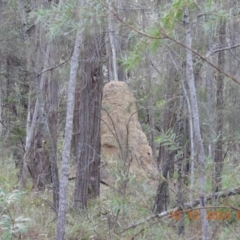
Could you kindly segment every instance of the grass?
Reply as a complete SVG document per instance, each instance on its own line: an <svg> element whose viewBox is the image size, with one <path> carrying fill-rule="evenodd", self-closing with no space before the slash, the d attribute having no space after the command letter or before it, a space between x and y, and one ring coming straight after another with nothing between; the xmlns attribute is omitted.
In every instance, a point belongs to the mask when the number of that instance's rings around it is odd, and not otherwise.
<svg viewBox="0 0 240 240"><path fill-rule="evenodd" d="M133 178L127 189L125 197L113 189L102 188L102 196L98 199L90 200L88 206L88 211L84 213L77 213L73 208L72 197L74 186L74 182L69 182L69 196L66 229L66 240L110 240L119 239L123 240L136 239L147 239L145 240L166 239L176 240L185 239L199 239L201 235L200 220L191 220L185 214L185 236L181 237L177 235L177 227L178 221L169 218L152 220L134 228L124 231L128 226L145 218L152 215L151 209L153 204L156 188L150 185L144 180L140 181ZM11 239L38 240L53 240L55 233L56 217L51 207L52 195L52 190L47 190L40 192L36 192L30 188L24 191L19 198L5 205L0 200L0 221L3 221L3 215L10 215L9 225L16 225L18 217L30 219L29 221L22 222L23 228L18 231L8 233L0 224L0 239L6 240ZM236 217L232 217L229 221L210 221L212 239L237 239L240 232L239 221ZM9 160L4 162L0 171L0 188L9 196L16 191L18 181L17 176L17 171L13 163ZM221 200L221 204L225 206L240 206L240 200L239 196L232 196L232 197ZM224 170L224 185L229 186L239 181L228 177L230 173L230 167ZM176 195L171 191L171 206L176 205ZM170 184L171 189L175 186Z"/></svg>

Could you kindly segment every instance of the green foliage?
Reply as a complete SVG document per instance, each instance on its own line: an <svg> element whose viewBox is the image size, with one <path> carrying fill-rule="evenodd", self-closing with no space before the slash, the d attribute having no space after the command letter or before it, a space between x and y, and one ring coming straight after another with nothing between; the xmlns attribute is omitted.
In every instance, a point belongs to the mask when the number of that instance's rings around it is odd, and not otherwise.
<svg viewBox="0 0 240 240"><path fill-rule="evenodd" d="M223 4L216 3L213 1L209 1L209 4L205 4L203 7L202 12L206 13L206 21L203 21L202 24L204 31L205 29L205 34L207 34L210 32L215 36L219 35L218 34L219 28L219 24L223 21L231 20L232 16L232 13L234 9L226 9L221 5Z"/></svg>
<svg viewBox="0 0 240 240"><path fill-rule="evenodd" d="M159 28L160 27L156 25L151 28L147 29L147 33L148 35L154 37L152 38L156 38L156 39L152 39L151 42L150 47L151 45L151 49L153 53L157 53L156 52L162 42L160 39L157 38L160 38L161 36L161 32Z"/></svg>
<svg viewBox="0 0 240 240"><path fill-rule="evenodd" d="M23 193L24 192L22 192L18 190L13 190L13 191L8 193L8 192L3 189L0 189L0 231L2 228L4 240L8 240L12 239L12 236L21 233L25 232L27 229L27 225L26 223L31 219L21 216L14 216L14 207L19 201Z"/></svg>
<svg viewBox="0 0 240 240"><path fill-rule="evenodd" d="M185 1L179 0L176 0L172 1L171 7L169 7L167 11L165 11L161 19L161 22L163 26L164 30L172 31L174 29L176 21L178 21L182 20L183 10L184 4L185 6Z"/></svg>
<svg viewBox="0 0 240 240"><path fill-rule="evenodd" d="M57 4L52 3L50 8L44 8L32 13L30 18L34 19L36 24L39 24L47 30L47 36L52 40L62 35L68 35L73 32L80 29L86 29L88 32L91 28L88 26L90 26L96 22L99 24L101 23L103 18L102 13L103 9L101 4L97 0L89 6L90 5L84 6L79 6L77 1L71 0L67 0L60 6Z"/></svg>
<svg viewBox="0 0 240 240"><path fill-rule="evenodd" d="M30 16L34 19L36 24L41 24L47 30L47 34L50 39L54 39L59 36L64 34L65 35L70 33L78 28L78 20L79 22L78 15L80 10L78 6L76 1L67 1L59 7L60 6L56 4L52 4L50 9L44 8L32 13Z"/></svg>
<svg viewBox="0 0 240 240"><path fill-rule="evenodd" d="M130 71L129 70L134 68L138 66L142 58L142 54L143 50L147 48L147 44L146 40L143 39L139 41L129 53L127 57L126 55L122 60L122 65L125 67L126 71Z"/></svg>
<svg viewBox="0 0 240 240"><path fill-rule="evenodd" d="M165 133L160 134L157 138L156 141L163 146L164 146L170 151L174 151L178 149L178 147L175 140L176 139L176 135L172 129L167 129L169 130Z"/></svg>
<svg viewBox="0 0 240 240"><path fill-rule="evenodd" d="M9 140L13 143L11 144L15 144L19 143L19 142L24 140L26 136L26 132L24 128L19 126L19 127L17 126L15 127L14 127L9 136Z"/></svg>
<svg viewBox="0 0 240 240"><path fill-rule="evenodd" d="M153 38L142 37L134 46L130 51L128 56L121 60L127 71L134 68L138 66L142 58L142 53L148 51L150 48L155 54L160 45L164 43L164 39L160 39L162 32L166 33L169 35L176 34L175 27L176 23L182 21L184 9L187 5L190 8L195 8L196 4L195 0L173 0L171 4L167 4L161 12L160 27L158 22L149 28L145 31L147 35Z"/></svg>
<svg viewBox="0 0 240 240"><path fill-rule="evenodd" d="M5 1L5 2L9 8L16 11L18 9L18 5L17 1L13 0L7 0L9 1Z"/></svg>

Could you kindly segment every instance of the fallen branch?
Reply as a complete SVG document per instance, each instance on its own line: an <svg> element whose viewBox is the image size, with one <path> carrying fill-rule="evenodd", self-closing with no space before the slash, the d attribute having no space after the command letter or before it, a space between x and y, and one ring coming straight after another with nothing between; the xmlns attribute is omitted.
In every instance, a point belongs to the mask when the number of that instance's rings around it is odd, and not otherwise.
<svg viewBox="0 0 240 240"><path fill-rule="evenodd" d="M173 212L182 211L183 209L179 208L181 207L177 207L166 211L165 211L159 214L155 214L148 217L138 222L132 224L127 227L120 232L121 233L122 233L130 229L135 228L140 225L150 221L151 220L155 218L158 218L171 217L171 214L169 214ZM214 194L210 194L206 196L206 202L212 200L213 198L217 199L225 197L227 197L240 194L240 187L229 190L221 191L222 192L217 192ZM200 199L196 199L191 202L184 203L184 212L193 208L200 204ZM237 210L239 210L233 207L231 207L232 209Z"/></svg>

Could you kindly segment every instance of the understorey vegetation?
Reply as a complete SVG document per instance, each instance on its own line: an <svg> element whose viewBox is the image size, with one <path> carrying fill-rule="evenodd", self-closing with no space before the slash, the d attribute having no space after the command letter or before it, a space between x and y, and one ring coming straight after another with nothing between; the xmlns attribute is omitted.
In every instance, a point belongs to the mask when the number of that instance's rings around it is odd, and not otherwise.
<svg viewBox="0 0 240 240"><path fill-rule="evenodd" d="M239 59L240 47L240 2L231 0L173 0L151 1L142 0L129 2L124 0L40 0L0 0L0 218L0 239L43 239L70 240L87 239L91 240L132 239L238 239L240 231L240 179L239 175L240 153L239 103L240 79ZM115 102L106 102L109 95L114 92ZM103 89L108 85L108 92Z"/></svg>

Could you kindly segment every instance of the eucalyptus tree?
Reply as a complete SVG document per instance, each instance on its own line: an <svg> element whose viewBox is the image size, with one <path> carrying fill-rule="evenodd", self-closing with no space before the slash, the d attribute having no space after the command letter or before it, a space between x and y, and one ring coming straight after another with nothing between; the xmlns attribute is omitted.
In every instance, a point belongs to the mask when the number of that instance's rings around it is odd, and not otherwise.
<svg viewBox="0 0 240 240"><path fill-rule="evenodd" d="M128 43L129 29L125 27L123 23L118 19L124 19L128 21L136 16L131 16L130 11L135 9L135 3L129 2L125 0L115 1L117 0L106 0L106 3L103 4L106 8L107 20L106 26L107 24L107 33L105 37L106 41L105 48L106 46L106 52L108 63L107 62L108 76L109 81L115 80L114 81L127 81L127 75L124 67L122 63L122 60L126 54L128 50Z"/></svg>
<svg viewBox="0 0 240 240"><path fill-rule="evenodd" d="M75 90L77 74L79 62L78 58L80 54L81 34L81 29L77 30L75 45L73 53L71 60L71 65L68 89L67 110L65 130L64 143L62 154L62 163L60 184L59 201L58 218L56 230L56 235L55 239L59 240L64 239L65 231L66 214L67 206L67 191L69 171L69 163L71 144L73 124Z"/></svg>
<svg viewBox="0 0 240 240"><path fill-rule="evenodd" d="M56 75L53 67L58 61L52 43L48 41L44 32L46 33L43 27L30 19L28 11L39 11L43 8L48 8L51 6L47 3L44 5L38 2L32 2L31 5L26 5L25 1L19 0L18 3L20 17L22 25L23 36L27 46L30 46L30 52L28 61L29 83L30 89L28 103L28 109L26 133L26 138L25 153L22 171L21 181L21 185L24 186L26 179L28 169L29 171L34 183L34 187L38 189L43 189L45 185L53 182L53 199L55 211L57 211L58 207L59 182L58 175L56 150L57 144L57 107L58 103L57 101L58 91ZM29 29L31 28L35 28L30 33ZM37 98L34 97L36 93Z"/></svg>
<svg viewBox="0 0 240 240"><path fill-rule="evenodd" d="M25 125L26 109L27 106L26 101L26 97L28 90L28 85L25 80L27 78L26 65L26 58L23 50L24 46L22 33L20 28L21 24L20 24L17 12L17 5L15 1L10 2L8 1L1 1L0 19L1 23L0 38L1 43L0 48L1 59L0 62L1 67L0 78L0 110L1 118L0 116L1 123L0 128L1 134L4 138L3 145L2 144L3 149L2 153L11 153L16 164L19 168L22 162L22 155L24 152Z"/></svg>
<svg viewBox="0 0 240 240"><path fill-rule="evenodd" d="M75 113L79 113L73 121L77 121L78 127L76 134L77 139L75 149L77 149L76 154L76 159L77 167L74 196L74 206L78 209L82 209L87 207L87 201L89 197L97 197L100 193L100 161L101 153L100 132L101 110L103 79L103 75L102 71L103 67L103 59L104 35L101 26L97 28L96 22L91 25L94 30L84 34L82 47L80 72L79 81L79 98L76 105L76 109Z"/></svg>
<svg viewBox="0 0 240 240"><path fill-rule="evenodd" d="M73 145L76 162L76 174L74 196L74 207L79 210L86 209L87 205L88 199L98 197L100 193L100 168L101 150L100 131L103 79L103 70L105 42L104 27L106 23L103 18L101 18L104 9L100 4L97 12L92 8L92 11L83 13L88 20L89 20L83 31L81 50L82 49L80 56L81 58L77 83L75 106L74 127L74 138ZM86 7L85 11L89 11L86 3ZM97 8L97 3L95 3Z"/></svg>
<svg viewBox="0 0 240 240"><path fill-rule="evenodd" d="M205 208L205 180L206 182L205 173L206 166L205 168L206 157L204 149L203 144L200 128L200 124L199 111L197 96L196 91L195 81L193 67L193 58L191 49L192 47L192 40L190 22L189 15L189 11L188 7L185 7L184 12L185 41L185 43L187 48L186 53L186 74L188 82L189 92L190 103L192 114L193 123L194 139L194 149L196 149L195 154L196 159L199 165L199 194L201 210L202 224L202 239L206 240L210 239L208 222L207 219L207 213Z"/></svg>
<svg viewBox="0 0 240 240"><path fill-rule="evenodd" d="M67 191L69 171L69 162L71 145L73 125L74 108L76 83L79 64L79 59L81 47L82 35L82 29L79 27L77 30L76 37L73 54L72 54L70 66L70 71L68 89L67 96L67 106L66 119L64 139L62 155L62 163L61 174L60 185L59 200L58 219L57 223L55 239L58 240L65 239L65 228L67 205ZM82 1L78 1L76 6L78 7L82 5ZM77 15L78 16L77 20L79 21L79 11Z"/></svg>
<svg viewBox="0 0 240 240"><path fill-rule="evenodd" d="M199 178L198 193L201 204L202 233L203 239L209 239L209 235L208 224L206 216L206 209L204 209L205 203L205 185L206 181L205 174L205 166L206 158L200 127L200 120L195 78L199 72L196 68L194 72L194 66L192 46L192 35L191 37L192 26L190 20L189 7L192 14L196 6L194 1L180 1L176 0L169 4L165 11L161 19L161 27L159 31L155 30L155 34L152 38L164 39L165 38L170 41L166 43L172 42L183 47L184 48L175 50L179 52L184 49L186 56L185 61L182 57L182 62L186 69L186 73L185 76L187 80L189 103L191 111L192 125L193 137L191 140L193 144L194 153L192 153L198 165ZM163 207L160 207L163 197L167 196L167 191L162 189L162 182L158 188L156 196L154 209L156 212L163 211ZM178 167L179 177L179 181L181 181L182 156L182 152L178 157L179 169ZM183 31L185 35L185 43L175 39L176 34L182 35ZM165 174L166 166L165 164L165 168L161 169L165 172L162 176L163 182L166 182L167 170ZM184 146L183 138L178 138L178 146ZM181 189L179 189L179 202L183 204L183 200L181 196ZM182 23L182 30L176 28L179 22ZM182 233L181 228L178 233ZM184 150L180 149L180 153ZM174 156L177 152L173 152ZM163 9L165 7L160 5ZM184 210L184 206L181 206Z"/></svg>
<svg viewBox="0 0 240 240"><path fill-rule="evenodd" d="M221 178L222 180L222 174L224 157L223 150L223 140L224 118L223 112L224 108L224 75L221 73L217 72L216 80L217 82L216 99L217 121L216 132L217 136L217 140L215 149L214 160L215 164L214 169L214 191L217 192L221 190L222 183ZM222 46L226 45L226 21L227 20L223 19L220 24L219 29L219 42L220 46ZM222 69L225 69L225 52L221 50L218 54L218 67Z"/></svg>
<svg viewBox="0 0 240 240"><path fill-rule="evenodd" d="M89 197L98 197L100 193L100 156L101 152L100 135L101 107L103 80L103 58L104 40L103 29L101 24L101 19L97 19L99 13L92 8L90 12L85 1L79 1L75 8L78 16L78 26L76 39L73 54L71 60L70 78L69 82L67 108L67 114L64 141L64 147L62 155L62 176L60 182L60 197L58 221L56 232L56 239L63 239L65 232L66 204L67 199L68 165L70 154L73 124L74 126L74 139L73 144L76 163L76 175L74 195L74 207L78 210L86 209ZM88 25L85 23L87 18Z"/></svg>

